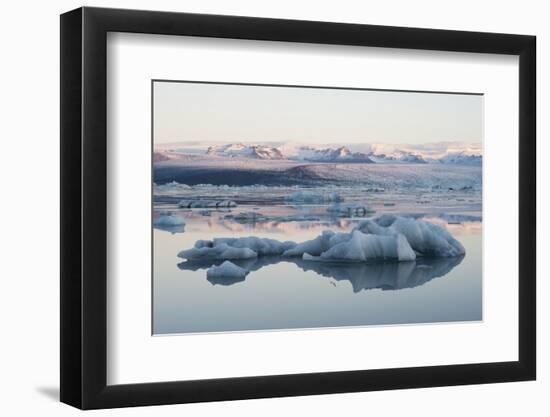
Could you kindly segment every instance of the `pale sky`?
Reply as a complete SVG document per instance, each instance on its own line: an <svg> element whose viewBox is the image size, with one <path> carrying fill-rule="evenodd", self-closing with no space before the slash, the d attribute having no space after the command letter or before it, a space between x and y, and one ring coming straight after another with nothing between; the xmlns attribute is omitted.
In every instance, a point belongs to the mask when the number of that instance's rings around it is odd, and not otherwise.
<svg viewBox="0 0 550 417"><path fill-rule="evenodd" d="M295 141L307 143L386 143L390 144L401 143L416 144L447 141L457 141L469 143L482 143L483 96L477 95L334 89L278 87L170 82L154 82L154 140L155 144L190 141L221 142L234 142Z"/></svg>

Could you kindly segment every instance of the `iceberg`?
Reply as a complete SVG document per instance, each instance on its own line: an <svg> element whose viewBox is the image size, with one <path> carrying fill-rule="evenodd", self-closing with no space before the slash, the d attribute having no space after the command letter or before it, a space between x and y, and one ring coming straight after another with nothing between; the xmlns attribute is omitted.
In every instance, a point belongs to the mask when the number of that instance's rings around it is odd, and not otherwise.
<svg viewBox="0 0 550 417"><path fill-rule="evenodd" d="M257 212L250 211L248 212L241 212L235 215L229 215L224 217L232 219L235 221L239 223L252 223L266 221L268 220L268 218Z"/></svg>
<svg viewBox="0 0 550 417"><path fill-rule="evenodd" d="M295 203L318 204L333 202L340 202L344 199L338 194L334 192L330 193L320 193L309 191L298 191L293 193L286 197L287 200Z"/></svg>
<svg viewBox="0 0 550 417"><path fill-rule="evenodd" d="M234 201L228 200L182 200L177 204L181 208L228 208L237 207L237 205Z"/></svg>
<svg viewBox="0 0 550 417"><path fill-rule="evenodd" d="M238 266L229 261L224 261L221 265L217 266L215 265L207 270L207 279L213 284L230 285L240 281L244 280L249 271Z"/></svg>
<svg viewBox="0 0 550 417"><path fill-rule="evenodd" d="M216 238L212 240L200 240L195 243L194 248L182 251L177 256L190 261L213 260L240 260L271 256L280 256L288 258L299 257L306 261L355 263L360 262L366 263L381 261L414 261L418 257L452 257L465 255L464 247L444 228L426 221L391 215L383 215L374 219L362 221L349 233L338 233L328 230L324 231L316 238L300 243L289 241L281 242L273 239L253 237L229 238Z"/></svg>
<svg viewBox="0 0 550 417"><path fill-rule="evenodd" d="M235 215L231 214L226 215L224 218L243 224L256 223L279 222L277 223L286 222L293 222L316 221L320 221L321 217L313 215L303 214L295 214L283 216L270 216L264 215L259 212L250 211L246 212L241 212Z"/></svg>
<svg viewBox="0 0 550 417"><path fill-rule="evenodd" d="M456 214L452 214L442 213L436 216L444 220L449 224L461 224L465 222L481 222L482 220L482 216L470 215Z"/></svg>
<svg viewBox="0 0 550 417"><path fill-rule="evenodd" d="M343 204L339 203L335 203L328 207L327 210L328 213L341 217L364 217L370 214L374 214L376 211L371 207L367 205L359 203L349 203Z"/></svg>
<svg viewBox="0 0 550 417"><path fill-rule="evenodd" d="M153 220L154 227L155 226L178 226L185 225L185 222L183 218L173 213L169 212L168 213L164 213L162 214L157 218Z"/></svg>

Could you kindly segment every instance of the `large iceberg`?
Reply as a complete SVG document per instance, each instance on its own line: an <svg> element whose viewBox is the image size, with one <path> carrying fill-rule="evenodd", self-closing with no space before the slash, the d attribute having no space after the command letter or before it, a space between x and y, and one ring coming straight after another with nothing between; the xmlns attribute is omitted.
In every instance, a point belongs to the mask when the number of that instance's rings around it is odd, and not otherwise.
<svg viewBox="0 0 550 417"><path fill-rule="evenodd" d="M419 257L452 257L464 255L465 251L461 243L454 239L450 233L440 226L425 221L390 215L384 215L374 219L362 221L349 233L337 233L327 230L314 239L300 243L289 241L282 242L272 239L253 237L229 238L219 238L208 241L201 240L196 242L194 248L179 252L178 257L192 261L212 259L217 260L238 260L269 256L298 257L308 261L339 262L411 261Z"/></svg>

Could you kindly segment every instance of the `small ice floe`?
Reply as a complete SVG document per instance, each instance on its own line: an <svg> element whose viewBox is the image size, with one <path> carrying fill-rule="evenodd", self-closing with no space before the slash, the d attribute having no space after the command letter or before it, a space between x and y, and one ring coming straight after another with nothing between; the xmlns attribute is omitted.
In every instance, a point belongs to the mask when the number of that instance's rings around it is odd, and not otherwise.
<svg viewBox="0 0 550 417"><path fill-rule="evenodd" d="M286 197L286 200L294 203L315 204L319 204L335 202L342 202L344 199L338 194L334 192L330 193L321 193L309 191L296 191Z"/></svg>
<svg viewBox="0 0 550 417"><path fill-rule="evenodd" d="M327 208L327 212L333 215L340 217L364 217L368 215L373 214L376 212L373 208L367 205L359 203L344 203L346 204L339 203L335 203Z"/></svg>
<svg viewBox="0 0 550 417"><path fill-rule="evenodd" d="M225 217L232 219L237 222L242 223L254 223L268 220L268 218L260 213L252 211L253 212L241 212L235 215L230 215Z"/></svg>
<svg viewBox="0 0 550 417"><path fill-rule="evenodd" d="M234 201L228 200L182 200L177 204L181 208L228 208L237 207L237 205Z"/></svg>
<svg viewBox="0 0 550 417"><path fill-rule="evenodd" d="M168 231L174 233L179 233L184 232L185 226L185 220L181 217L171 212L164 212L158 217L153 220L153 226L158 229Z"/></svg>
<svg viewBox="0 0 550 417"><path fill-rule="evenodd" d="M185 225L185 222L183 218L171 212L167 212L160 214L160 216L155 219L154 218L153 224L156 226L176 226Z"/></svg>
<svg viewBox="0 0 550 417"><path fill-rule="evenodd" d="M241 212L234 215L230 214L225 216L226 219L232 220L236 222L244 224L249 223L272 222L292 222L319 221L322 219L318 216L312 215L301 215L301 214L282 216L267 216L257 212Z"/></svg>
<svg viewBox="0 0 550 417"><path fill-rule="evenodd" d="M449 224L453 224L455 225L459 224L463 224L465 222L478 222L482 221L482 217L480 216L473 215L455 214L442 213L436 216L440 218L445 221Z"/></svg>
<svg viewBox="0 0 550 417"><path fill-rule="evenodd" d="M305 214L306 215L294 215L280 216L276 216L272 217L272 220L278 222L297 222L316 221L320 221L321 217L313 215L309 215Z"/></svg>
<svg viewBox="0 0 550 417"><path fill-rule="evenodd" d="M215 265L207 270L207 279L214 284L230 285L236 282L244 280L246 276L249 272L245 269L240 267L229 261L224 261L221 265L217 266Z"/></svg>

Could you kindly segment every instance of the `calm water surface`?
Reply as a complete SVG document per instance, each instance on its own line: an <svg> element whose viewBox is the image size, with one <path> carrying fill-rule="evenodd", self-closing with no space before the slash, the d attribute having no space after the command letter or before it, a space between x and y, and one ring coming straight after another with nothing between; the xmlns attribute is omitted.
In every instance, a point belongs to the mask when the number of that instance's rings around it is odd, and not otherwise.
<svg viewBox="0 0 550 417"><path fill-rule="evenodd" d="M357 221L341 219L331 221L273 222L242 224L225 218L228 213L193 209L179 212L187 221L183 234L154 228L153 334L161 334L354 326L482 320L482 310L481 221L467 221L460 224L448 224L442 219L426 219L444 226L465 246L465 257L446 259L419 259L415 262L356 265L330 264L271 258L248 261L241 265L252 271L242 281L221 280L207 281L206 270L210 265L185 262L176 256L180 250L191 248L197 240L219 237L257 236L283 240L304 241L318 236L322 230L350 231ZM277 215L288 209L283 207L272 207L270 215ZM307 213L315 213L315 207L310 208Z"/></svg>

